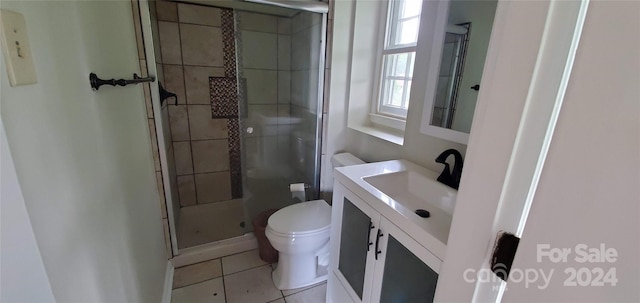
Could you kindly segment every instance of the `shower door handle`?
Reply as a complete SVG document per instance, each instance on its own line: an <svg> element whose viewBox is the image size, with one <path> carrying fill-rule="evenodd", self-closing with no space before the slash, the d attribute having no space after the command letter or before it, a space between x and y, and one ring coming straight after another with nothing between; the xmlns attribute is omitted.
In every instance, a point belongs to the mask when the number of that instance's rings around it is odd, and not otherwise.
<svg viewBox="0 0 640 303"><path fill-rule="evenodd" d="M254 132L254 128L252 127L248 127L247 126L246 131L248 134L252 134Z"/></svg>

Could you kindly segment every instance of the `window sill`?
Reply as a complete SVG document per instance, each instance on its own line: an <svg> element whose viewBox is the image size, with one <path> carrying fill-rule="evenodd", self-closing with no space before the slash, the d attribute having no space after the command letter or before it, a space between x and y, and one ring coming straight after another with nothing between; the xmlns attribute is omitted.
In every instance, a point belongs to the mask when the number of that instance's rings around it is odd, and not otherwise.
<svg viewBox="0 0 640 303"><path fill-rule="evenodd" d="M400 132L404 132L406 125L406 121L402 119L387 116L378 114L369 114L369 118L371 122L374 126L379 126L383 128L390 128L396 130Z"/></svg>
<svg viewBox="0 0 640 303"><path fill-rule="evenodd" d="M404 132L396 130L380 126L374 125L370 126L358 125L359 126L350 125L349 128L389 142L398 145L402 146L404 143Z"/></svg>

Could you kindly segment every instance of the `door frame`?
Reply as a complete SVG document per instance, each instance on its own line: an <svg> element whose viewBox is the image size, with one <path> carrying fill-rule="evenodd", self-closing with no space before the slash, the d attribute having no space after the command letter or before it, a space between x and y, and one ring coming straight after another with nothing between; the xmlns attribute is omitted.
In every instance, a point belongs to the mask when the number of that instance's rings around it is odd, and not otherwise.
<svg viewBox="0 0 640 303"><path fill-rule="evenodd" d="M486 283L466 279L488 269L496 234L500 229L518 235L522 234L526 220L551 141L566 89L585 18L589 0L571 1L552 0L548 1L499 1L497 9L483 77L485 84L479 94L467 152L467 160L461 183L447 247L447 253L439 279L435 302L500 302L506 284L499 279Z"/></svg>
<svg viewBox="0 0 640 303"><path fill-rule="evenodd" d="M150 92L153 111L155 119L154 119L157 136L159 159L160 160L167 212L167 217L169 224L170 239L173 256L177 256L179 254L177 238L177 229L174 210L174 203L178 203L178 201L173 201L173 195L171 186L167 186L171 183L166 150L167 144L171 144L171 142L165 142L163 134L157 130L162 130L162 107L159 92L159 81L154 81L150 83ZM158 74L154 49L156 47L153 42L153 35L152 31L150 9L148 0L138 0L140 15L143 38L145 47L144 46L148 74L157 77Z"/></svg>

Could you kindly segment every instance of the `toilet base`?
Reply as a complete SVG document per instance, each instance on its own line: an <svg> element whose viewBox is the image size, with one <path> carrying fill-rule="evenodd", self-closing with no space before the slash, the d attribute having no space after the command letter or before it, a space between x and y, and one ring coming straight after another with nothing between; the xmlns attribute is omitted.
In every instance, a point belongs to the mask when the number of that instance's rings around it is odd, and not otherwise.
<svg viewBox="0 0 640 303"><path fill-rule="evenodd" d="M328 273L308 281L304 283L292 283L288 284L284 283L283 282L279 275L277 274L275 270L272 273L272 278L274 282L274 283L279 290L288 290L300 288L309 286L320 283L328 280Z"/></svg>
<svg viewBox="0 0 640 303"><path fill-rule="evenodd" d="M300 288L326 281L328 276L327 267L323 266L318 266L317 260L317 256L313 255L301 256L294 256L281 253L279 255L279 262L276 268L272 273L272 278L275 285L279 290L284 290Z"/></svg>
<svg viewBox="0 0 640 303"><path fill-rule="evenodd" d="M316 278L306 283L303 283L299 285L290 287L283 287L285 288L278 287L278 283L276 285L279 290L288 290L301 288L309 286L320 283L328 280L328 274L324 275ZM274 283L276 283L275 270L272 274L272 277L274 281Z"/></svg>

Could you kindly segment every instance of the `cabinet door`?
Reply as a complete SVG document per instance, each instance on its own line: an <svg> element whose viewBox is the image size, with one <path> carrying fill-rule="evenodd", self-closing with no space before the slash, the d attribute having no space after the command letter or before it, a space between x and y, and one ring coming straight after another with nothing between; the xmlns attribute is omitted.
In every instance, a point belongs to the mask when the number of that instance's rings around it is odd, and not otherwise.
<svg viewBox="0 0 640 303"><path fill-rule="evenodd" d="M374 239L378 250L373 284L371 302L383 302L388 303L401 302L406 303L421 302L433 302L441 261L425 248L389 221L382 217L380 231L375 233L378 240Z"/></svg>
<svg viewBox="0 0 640 303"><path fill-rule="evenodd" d="M363 201L342 186L336 186L334 190L334 216L332 237L332 263L331 268L337 279L344 288L354 302L369 302L374 265L373 258L373 246L374 234L381 216ZM336 283L332 283L331 287L337 287Z"/></svg>

